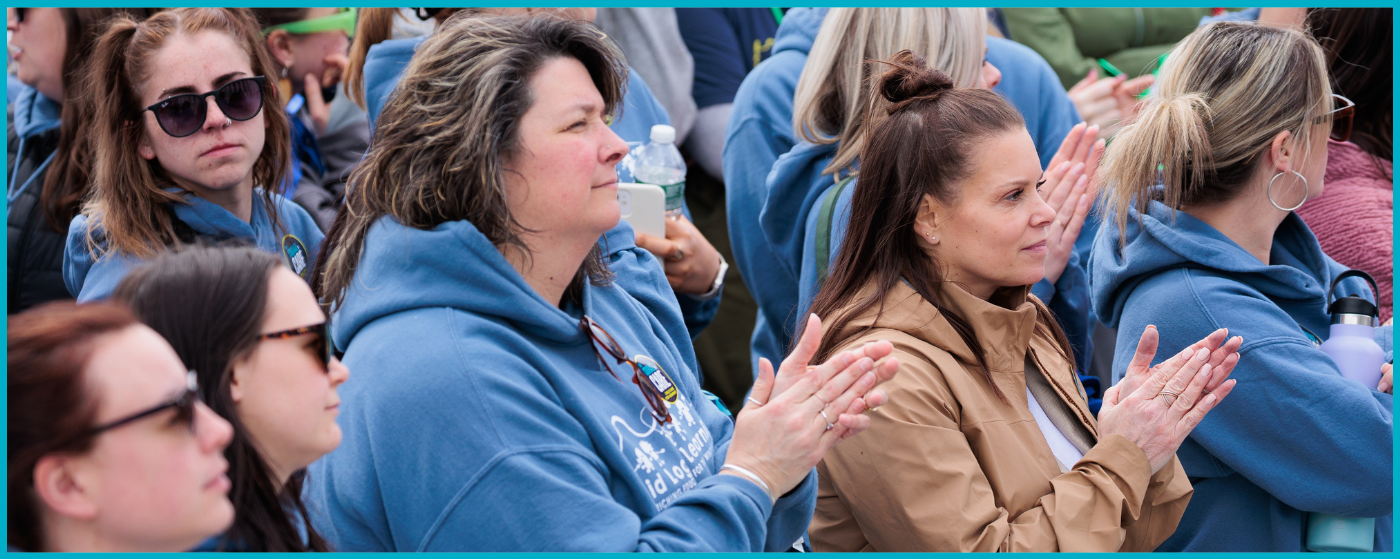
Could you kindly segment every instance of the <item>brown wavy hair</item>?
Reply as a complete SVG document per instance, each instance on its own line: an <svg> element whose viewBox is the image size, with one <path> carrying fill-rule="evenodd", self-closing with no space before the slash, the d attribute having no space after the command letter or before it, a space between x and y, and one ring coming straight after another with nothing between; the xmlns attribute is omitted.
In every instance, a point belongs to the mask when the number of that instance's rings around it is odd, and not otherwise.
<svg viewBox="0 0 1400 559"><path fill-rule="evenodd" d="M925 194L950 204L959 198L957 184L971 173L971 147L992 135L1026 129L1018 110L993 90L956 88L952 78L942 71L928 68L923 58L906 49L884 63L892 67L877 78L875 93L887 105L888 116L875 125L860 156L861 171L855 190L847 232L829 276L814 299L811 312L828 321L815 360L826 360L843 341L862 335L874 326L846 335L846 325L874 307L882 314L885 295L904 279L946 319L974 355L986 381L1001 401L1008 401L993 380L978 335L963 318L948 310L940 301L946 281L942 263L919 245L915 224ZM1062 356L1072 363L1070 343L1046 306L1035 298L1028 298L1037 310L1036 335L1054 341Z"/></svg>
<svg viewBox="0 0 1400 559"><path fill-rule="evenodd" d="M95 158L93 168L93 193L83 212L89 216L88 246L97 257L108 251L148 259L165 246L179 243L167 205L186 203L180 195L163 189L179 186L158 162L141 159L135 147L145 132L139 93L153 72L147 61L175 35L215 29L229 34L249 55L253 74L270 77L263 83L266 142L252 170L254 184L262 187L261 199L276 227L281 227L273 197L290 172L291 154L290 125L277 91L274 66L252 13L248 9L204 8L182 8L161 12L142 22L128 16L118 16L96 43L86 92L93 97ZM103 230L103 240L94 238L99 227Z"/></svg>
<svg viewBox="0 0 1400 559"><path fill-rule="evenodd" d="M98 37L104 28L105 21L119 13L138 19L144 19L159 9L153 8L59 8L64 21L67 39L63 63L62 79L66 98L53 100L62 103L58 145L53 161L45 175L40 195L40 205L49 228L57 232L66 233L70 222L77 213L89 189L91 162L90 130L92 115L90 100L80 93L85 72L85 63L91 56Z"/></svg>
<svg viewBox="0 0 1400 559"><path fill-rule="evenodd" d="M351 285L370 228L383 217L391 217L404 226L425 230L450 221L469 220L492 244L529 250L519 236L525 229L512 217L506 201L505 160L519 149L519 123L533 103L529 77L549 61L561 57L575 58L585 67L602 96L606 115L621 106L628 70L615 44L594 25L551 16L485 16L459 11L420 46L381 115L368 153L349 178L347 201L324 244L314 284L323 303L340 302ZM577 273L565 298L576 295L584 279L604 285L611 277L596 245Z"/></svg>

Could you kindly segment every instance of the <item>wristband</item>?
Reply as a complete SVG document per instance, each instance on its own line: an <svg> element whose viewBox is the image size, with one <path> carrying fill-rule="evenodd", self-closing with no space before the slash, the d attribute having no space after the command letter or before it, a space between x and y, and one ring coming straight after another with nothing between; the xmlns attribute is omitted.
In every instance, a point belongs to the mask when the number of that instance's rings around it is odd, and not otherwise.
<svg viewBox="0 0 1400 559"><path fill-rule="evenodd" d="M778 498L774 493L769 485L756 474L749 470L736 465L725 463L720 469L721 471L730 470L750 480L761 487L770 498L775 505Z"/></svg>

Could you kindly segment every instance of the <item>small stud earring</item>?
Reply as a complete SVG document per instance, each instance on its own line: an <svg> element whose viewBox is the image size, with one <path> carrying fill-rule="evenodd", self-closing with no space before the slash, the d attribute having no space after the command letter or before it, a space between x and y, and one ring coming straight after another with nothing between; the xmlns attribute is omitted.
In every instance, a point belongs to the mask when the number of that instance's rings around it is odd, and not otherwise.
<svg viewBox="0 0 1400 559"><path fill-rule="evenodd" d="M932 235L929 236L929 241L932 243L936 241L936 237Z"/></svg>

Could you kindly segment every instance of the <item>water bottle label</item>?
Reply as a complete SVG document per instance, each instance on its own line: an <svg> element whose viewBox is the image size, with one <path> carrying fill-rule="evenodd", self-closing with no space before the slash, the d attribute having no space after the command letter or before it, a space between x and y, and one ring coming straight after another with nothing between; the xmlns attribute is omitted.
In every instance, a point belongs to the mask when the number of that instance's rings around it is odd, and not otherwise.
<svg viewBox="0 0 1400 559"><path fill-rule="evenodd" d="M677 183L663 186L665 193L665 207L668 212L675 211L680 211L683 205L685 185L685 180Z"/></svg>

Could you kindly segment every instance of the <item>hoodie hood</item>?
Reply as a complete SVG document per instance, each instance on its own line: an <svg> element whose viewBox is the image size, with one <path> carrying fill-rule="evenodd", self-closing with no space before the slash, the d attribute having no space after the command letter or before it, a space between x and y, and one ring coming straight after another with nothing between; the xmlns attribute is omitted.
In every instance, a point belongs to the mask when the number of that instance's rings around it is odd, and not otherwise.
<svg viewBox="0 0 1400 559"><path fill-rule="evenodd" d="M20 138L29 138L58 126L60 122L62 106L49 99L35 89L26 86L14 101L13 108L14 128Z"/></svg>
<svg viewBox="0 0 1400 559"><path fill-rule="evenodd" d="M1270 298L1298 300L1325 298L1329 280L1328 259L1323 253L1315 236L1297 215L1290 213L1276 231L1269 264L1265 264L1210 225L1184 212L1175 212L1160 202L1153 200L1146 215L1131 210L1124 235L1120 235L1116 227L1100 227L1090 259L1090 287L1095 311L1102 322L1109 327L1117 327L1125 304L1137 284L1160 272L1185 267L1216 271L1257 290ZM1127 242L1120 247L1120 239Z"/></svg>
<svg viewBox="0 0 1400 559"><path fill-rule="evenodd" d="M427 35L413 38L390 40L371 46L367 53L363 69L363 86L371 134L377 125L377 119L404 70L410 61L417 47L426 40Z"/></svg>
<svg viewBox="0 0 1400 559"><path fill-rule="evenodd" d="M386 216L370 228L350 290L341 306L335 310L332 332L337 347L347 348L361 328L381 317L420 308L448 307L502 321L513 328L553 342L575 344L583 335L575 318L546 301L534 291L483 234L468 221L446 222L428 230L407 227Z"/></svg>
<svg viewBox="0 0 1400 559"><path fill-rule="evenodd" d="M789 50L798 51L805 55L809 52L819 31L825 16L830 8L792 8L785 13L774 39L773 54Z"/></svg>
<svg viewBox="0 0 1400 559"><path fill-rule="evenodd" d="M794 277L800 277L804 240L808 218L813 207L818 204L827 187L838 183L834 175L824 175L823 170L833 160L838 144L834 143L821 145L801 142L778 159L768 177L765 195L759 220L762 231L780 263Z"/></svg>

